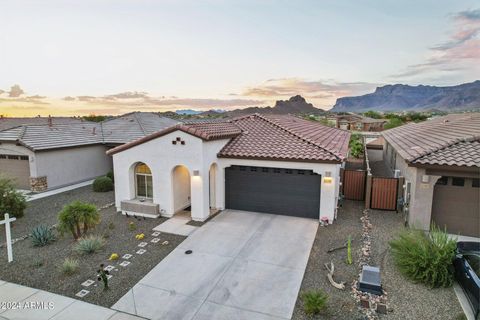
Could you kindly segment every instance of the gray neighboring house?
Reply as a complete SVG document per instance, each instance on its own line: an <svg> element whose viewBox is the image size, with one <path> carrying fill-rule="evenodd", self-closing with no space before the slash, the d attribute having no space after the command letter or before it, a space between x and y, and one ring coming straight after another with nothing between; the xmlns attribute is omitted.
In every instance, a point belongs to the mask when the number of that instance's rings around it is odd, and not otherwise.
<svg viewBox="0 0 480 320"><path fill-rule="evenodd" d="M0 174L13 179L18 188L39 192L69 185L89 180L105 174L112 169L112 158L106 155L106 151L111 148L137 139L174 125L178 122L169 118L162 117L155 113L145 112L134 112L98 123L84 121L74 118L46 118L42 121L33 122L29 120L38 118L28 118L22 122L21 118L13 118L9 125L9 118L1 118L0 123L4 129L0 131Z"/></svg>
<svg viewBox="0 0 480 320"><path fill-rule="evenodd" d="M408 214L408 222L412 226L426 230L434 223L441 228L446 228L449 233L467 236L480 237L480 113L466 113L464 114L454 114L419 123L406 125L389 130L382 133L385 139L383 151L384 159L391 170L399 170L399 174L405 177L405 210Z"/></svg>

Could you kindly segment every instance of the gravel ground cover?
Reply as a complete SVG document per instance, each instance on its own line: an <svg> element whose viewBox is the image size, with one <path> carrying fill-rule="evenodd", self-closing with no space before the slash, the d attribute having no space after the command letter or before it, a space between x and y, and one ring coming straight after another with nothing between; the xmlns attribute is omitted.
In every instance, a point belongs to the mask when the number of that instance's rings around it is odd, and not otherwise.
<svg viewBox="0 0 480 320"><path fill-rule="evenodd" d="M105 237L106 244L99 252L88 255L80 255L74 251L74 241L70 234L62 235L53 243L44 247L33 247L30 238L13 244L14 262L8 264L4 247L0 256L0 279L60 294L103 306L110 307L140 280L147 273L174 249L186 237L162 233L156 237L152 235L152 228L163 222L165 218L155 219L143 219L138 220L132 217L128 218L117 213L114 206L100 211L101 217L101 223L88 233ZM64 205L74 200L88 201L95 204L99 207L113 202L113 193L94 193L89 186L30 202L23 218L19 219L12 230L12 237L18 237L30 232L32 228L40 223L50 225L56 223L57 214ZM104 292L102 283L97 280L97 271L101 262L106 266L110 265L114 267L111 273L112 277L109 282L110 289ZM64 275L61 271L60 267L66 257L77 259L79 264L77 272L70 276ZM139 242L149 243L143 248L147 251L142 254L137 254ZM83 289L90 291L83 299L74 295ZM107 260L113 252L120 256L119 260L111 261ZM80 285L88 279L96 282L88 287ZM135 239L136 234L144 233L146 237L142 240ZM134 231L130 229L129 222L133 222L136 227ZM122 259L123 254L131 254L130 259ZM119 265L125 261L131 262L126 267ZM160 239L155 244L150 241L155 238Z"/></svg>
<svg viewBox="0 0 480 320"><path fill-rule="evenodd" d="M338 213L338 219L334 224L325 228L319 227L312 249L293 315L292 319L298 320L309 319L364 319L365 317L359 310L353 299L350 287L353 281L358 278L359 271L357 267L360 251L360 237L362 230L361 219L364 202L350 201L345 201ZM395 237L404 227L404 219L402 214L388 211L371 210L369 214L370 220L373 226L371 233L372 244L371 251L371 259L372 265L380 266L381 272L382 284L388 295L387 306L389 310L388 315L379 315L380 319L394 320L399 319L443 319L459 319L463 312L454 292L453 288L443 288L431 289L421 284L412 283L401 274L395 266L389 250L389 241ZM325 313L313 316L306 315L303 310L302 293L314 289L322 289L329 295L328 306ZM342 291L335 288L329 283L324 263L334 261L335 269L334 279L338 282L345 281L346 289ZM338 250L332 253L325 252L330 248L340 246L346 241L349 234L352 238L353 265L345 264L347 254L345 249Z"/></svg>

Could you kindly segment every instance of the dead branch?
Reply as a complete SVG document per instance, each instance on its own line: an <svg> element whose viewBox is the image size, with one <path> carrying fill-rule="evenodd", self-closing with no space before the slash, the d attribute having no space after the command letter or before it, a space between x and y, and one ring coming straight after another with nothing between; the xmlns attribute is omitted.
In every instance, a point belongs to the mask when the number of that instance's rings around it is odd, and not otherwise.
<svg viewBox="0 0 480 320"><path fill-rule="evenodd" d="M330 262L330 268L329 266L326 262L324 265L325 267L328 271L327 277L329 281L332 285L333 286L338 289L343 290L345 289L345 282L338 283L334 281L333 277L334 271L334 266L333 262Z"/></svg>

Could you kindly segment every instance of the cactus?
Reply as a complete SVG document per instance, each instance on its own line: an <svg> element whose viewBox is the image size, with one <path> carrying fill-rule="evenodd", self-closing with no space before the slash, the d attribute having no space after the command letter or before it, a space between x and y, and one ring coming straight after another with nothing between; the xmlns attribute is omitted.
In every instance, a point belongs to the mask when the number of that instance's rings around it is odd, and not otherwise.
<svg viewBox="0 0 480 320"><path fill-rule="evenodd" d="M112 253L110 257L109 256L109 260L114 261L112 260L117 260L119 257L120 256L116 253Z"/></svg>
<svg viewBox="0 0 480 320"><path fill-rule="evenodd" d="M141 234L138 234L134 237L138 240L143 240L145 236L142 232Z"/></svg>
<svg viewBox="0 0 480 320"><path fill-rule="evenodd" d="M108 290L109 289L108 282L108 278L109 272L108 270L104 270L104 264L100 264L100 269L98 270L97 271L99 275L98 277L98 281L102 281L104 286L104 290Z"/></svg>

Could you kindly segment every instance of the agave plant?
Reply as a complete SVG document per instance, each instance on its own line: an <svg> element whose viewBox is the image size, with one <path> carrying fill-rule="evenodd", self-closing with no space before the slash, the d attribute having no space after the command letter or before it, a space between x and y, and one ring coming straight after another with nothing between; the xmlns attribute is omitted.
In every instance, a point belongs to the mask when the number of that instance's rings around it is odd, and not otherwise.
<svg viewBox="0 0 480 320"><path fill-rule="evenodd" d="M39 225L34 228L31 232L31 236L33 245L36 246L44 246L56 240L55 234L54 234L52 229L49 227L45 225Z"/></svg>

